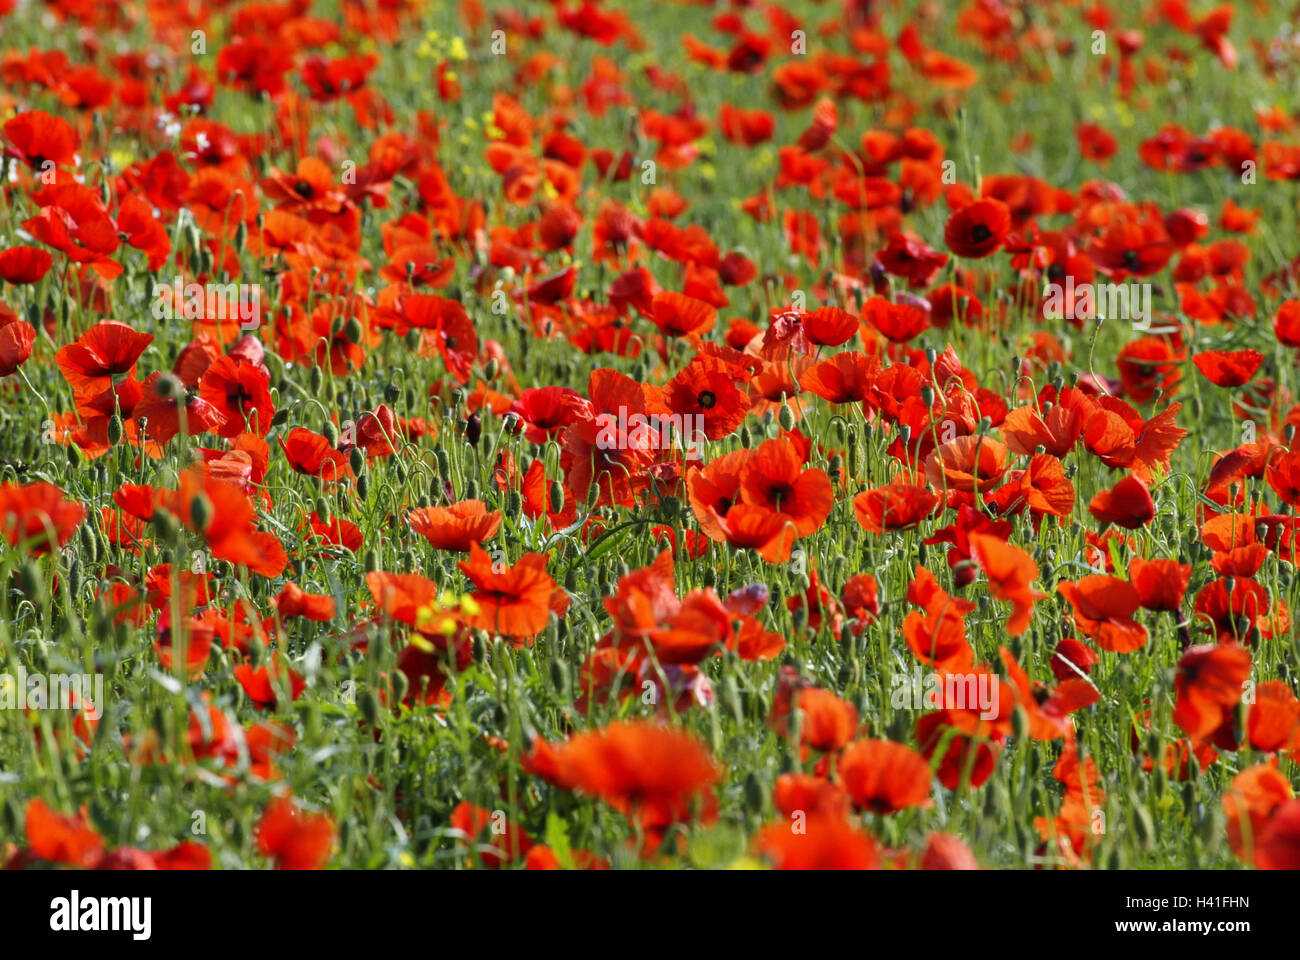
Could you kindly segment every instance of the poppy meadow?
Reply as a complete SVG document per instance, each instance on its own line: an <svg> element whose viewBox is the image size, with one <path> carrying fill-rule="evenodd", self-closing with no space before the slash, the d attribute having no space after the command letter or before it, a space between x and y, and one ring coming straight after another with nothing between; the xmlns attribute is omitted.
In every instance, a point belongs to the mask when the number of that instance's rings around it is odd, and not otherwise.
<svg viewBox="0 0 1300 960"><path fill-rule="evenodd" d="M327 0L0 0L0 862L12 869L1075 869L1300 867L1298 593L1300 269L1300 43L1285 5L1257 0L730 0L726 2Z"/></svg>

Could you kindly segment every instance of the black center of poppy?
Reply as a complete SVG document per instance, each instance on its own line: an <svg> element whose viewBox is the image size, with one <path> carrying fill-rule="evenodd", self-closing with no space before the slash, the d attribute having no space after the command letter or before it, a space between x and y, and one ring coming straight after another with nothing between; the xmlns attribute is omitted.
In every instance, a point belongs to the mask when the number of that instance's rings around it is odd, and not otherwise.
<svg viewBox="0 0 1300 960"><path fill-rule="evenodd" d="M715 394L711 391L706 390L701 392L697 398L698 405L705 410L711 409L716 405L717 399Z"/></svg>
<svg viewBox="0 0 1300 960"><path fill-rule="evenodd" d="M726 516L729 509L732 504L730 499L724 497L718 499L714 508L716 513L720 516Z"/></svg>
<svg viewBox="0 0 1300 960"><path fill-rule="evenodd" d="M308 182L304 180L300 180L295 183L294 188L295 193L304 198L308 198L312 196L313 190L312 185Z"/></svg>
<svg viewBox="0 0 1300 960"><path fill-rule="evenodd" d="M992 235L990 230L985 224L977 224L972 230L972 239L977 243L982 243L988 240Z"/></svg>
<svg viewBox="0 0 1300 960"><path fill-rule="evenodd" d="M1137 250L1133 249L1129 249L1124 252L1123 257L1123 261L1126 266L1131 267L1137 263L1139 255Z"/></svg>
<svg viewBox="0 0 1300 960"><path fill-rule="evenodd" d="M457 345L456 337L449 335L445 335L444 340L445 346L450 350L454 350Z"/></svg>

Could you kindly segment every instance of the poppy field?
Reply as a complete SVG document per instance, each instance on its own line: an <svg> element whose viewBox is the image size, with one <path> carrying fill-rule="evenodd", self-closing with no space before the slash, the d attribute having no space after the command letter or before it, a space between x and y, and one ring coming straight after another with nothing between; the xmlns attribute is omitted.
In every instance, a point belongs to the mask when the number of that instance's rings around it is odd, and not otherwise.
<svg viewBox="0 0 1300 960"><path fill-rule="evenodd" d="M0 863L15 869L1197 869L1300 868L1298 592L1300 268L1300 39L1285 3L1184 0L846 0L691 2L333 0L0 0Z"/></svg>

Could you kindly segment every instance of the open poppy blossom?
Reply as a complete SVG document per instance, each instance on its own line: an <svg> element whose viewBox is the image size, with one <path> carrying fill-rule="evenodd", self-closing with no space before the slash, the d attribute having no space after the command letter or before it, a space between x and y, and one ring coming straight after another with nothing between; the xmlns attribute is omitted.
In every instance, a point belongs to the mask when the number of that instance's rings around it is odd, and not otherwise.
<svg viewBox="0 0 1300 960"><path fill-rule="evenodd" d="M298 870L320 869L328 859L334 844L335 828L332 819L326 814L315 814L305 811L287 797L276 797L271 800L256 827L257 845L262 854L272 859L277 869Z"/></svg>
<svg viewBox="0 0 1300 960"><path fill-rule="evenodd" d="M854 512L859 522L869 533L881 534L888 530L912 529L933 513L939 502L939 497L925 487L902 483L894 483L858 494L853 500Z"/></svg>
<svg viewBox="0 0 1300 960"><path fill-rule="evenodd" d="M412 528L437 548L465 553L469 551L471 544L482 544L496 535L502 520L500 511L488 512L482 500L463 500L445 507L428 507L411 510L407 517Z"/></svg>
<svg viewBox="0 0 1300 960"><path fill-rule="evenodd" d="M1222 351L1214 350L1195 354L1192 359L1198 370L1212 383L1220 387L1233 388L1243 385L1254 375L1264 360L1264 354L1257 350Z"/></svg>
<svg viewBox="0 0 1300 960"><path fill-rule="evenodd" d="M1147 486L1137 476L1130 474L1108 490L1100 491L1089 504L1089 512L1102 524L1113 524L1129 529L1136 529L1149 523L1155 516L1155 505Z"/></svg>
<svg viewBox="0 0 1300 960"><path fill-rule="evenodd" d="M1116 4L934 3L343 3L117 4L1 0L0 145L5 211L0 263L0 537L7 549L2 660L48 682L43 705L0 672L0 735L6 868L139 869L239 865L502 869L943 868L1284 867L1297 863L1300 708L1292 654L1300 544L1300 418L1291 351L1300 347L1300 268L1286 216L1243 188L1300 183L1300 128L1289 107L1297 50L1286 4L1167 1L1126 11ZM190 816L200 799L214 846L165 836Z"/></svg>
<svg viewBox="0 0 1300 960"><path fill-rule="evenodd" d="M944 232L944 240L949 250L959 257L974 258L987 257L1001 247L1011 226L1010 213L1006 205L999 200L987 198L974 201L960 208L949 217Z"/></svg>
<svg viewBox="0 0 1300 960"><path fill-rule="evenodd" d="M544 629L552 610L561 615L567 607L568 599L546 572L547 557L534 553L524 554L514 565L508 567L488 555L476 541L469 544L470 558L457 564L477 590L471 595L479 609L466 617L470 625L511 638L530 638Z"/></svg>

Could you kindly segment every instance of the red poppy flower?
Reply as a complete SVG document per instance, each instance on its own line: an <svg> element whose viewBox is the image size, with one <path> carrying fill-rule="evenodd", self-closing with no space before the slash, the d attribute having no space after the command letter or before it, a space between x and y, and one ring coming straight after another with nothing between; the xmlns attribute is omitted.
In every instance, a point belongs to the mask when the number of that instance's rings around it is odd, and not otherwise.
<svg viewBox="0 0 1300 960"><path fill-rule="evenodd" d="M44 481L28 484L0 484L0 530L11 546L23 545L34 555L39 556L47 553L56 546L63 547L69 542L86 515L86 508L79 502L67 500L59 488Z"/></svg>
<svg viewBox="0 0 1300 960"><path fill-rule="evenodd" d="M72 343L59 350L54 359L76 393L98 392L109 387L107 379L119 374L133 374L139 357L154 339L152 334L138 332L126 323L109 320L97 324Z"/></svg>
<svg viewBox="0 0 1300 960"><path fill-rule="evenodd" d="M1084 577L1075 582L1061 581L1056 588L1073 607L1075 626L1086 636L1093 638L1103 650L1129 654L1145 645L1148 635L1145 627L1132 618L1140 605L1140 595L1130 583L1116 577L1101 574Z"/></svg>
<svg viewBox="0 0 1300 960"><path fill-rule="evenodd" d="M988 256L1001 247L1011 226L1011 215L1007 205L1000 200L984 198L965 205L952 214L946 223L944 236L946 245L955 255L968 258L980 258Z"/></svg>
<svg viewBox="0 0 1300 960"><path fill-rule="evenodd" d="M29 285L39 282L49 270L53 262L53 257L49 252L29 245L17 245L0 252L0 280L15 285Z"/></svg>
<svg viewBox="0 0 1300 960"><path fill-rule="evenodd" d="M791 522L799 537L807 536L820 528L825 521L835 500L829 476L818 468L804 468L803 459L787 437L765 440L745 463L741 476L741 498L746 505L770 511L782 523Z"/></svg>
<svg viewBox="0 0 1300 960"><path fill-rule="evenodd" d="M1247 382L1259 368L1264 359L1264 354L1256 350L1243 350L1233 351L1211 350L1194 355L1192 359L1198 370L1211 382L1220 387L1231 388L1240 386Z"/></svg>
<svg viewBox="0 0 1300 960"><path fill-rule="evenodd" d="M685 436L681 440L684 446L693 450L699 442L692 424L702 422L704 436L711 440L718 440L729 435L744 421L751 407L750 397L737 384L735 369L722 361L703 355L698 355L664 386L663 399L669 410L683 418Z"/></svg>
<svg viewBox="0 0 1300 960"><path fill-rule="evenodd" d="M664 291L654 296L651 305L651 321L667 336L697 337L709 331L716 321L716 310L705 302L673 291Z"/></svg>
<svg viewBox="0 0 1300 960"><path fill-rule="evenodd" d="M7 143L4 153L25 163L36 173L44 173L43 166L47 160L57 166L70 166L76 163L76 153L81 145L81 139L77 132L65 119L51 115L41 110L30 110L19 114L6 121L3 128L4 136Z"/></svg>
<svg viewBox="0 0 1300 960"><path fill-rule="evenodd" d="M840 780L856 806L881 814L892 813L910 807L928 805L931 788L930 765L924 757L903 744L888 740L877 739L858 741L848 746L840 756L837 769Z"/></svg>
<svg viewBox="0 0 1300 960"><path fill-rule="evenodd" d="M333 821L328 815L308 813L297 806L290 798L282 796L271 799L256 828L255 834L259 851L265 856L272 858L277 869L298 870L319 869L324 866L333 848L335 832Z"/></svg>
<svg viewBox="0 0 1300 960"><path fill-rule="evenodd" d="M1224 724L1230 722L1250 675L1251 655L1245 648L1234 644L1208 644L1189 648L1178 662L1175 678L1175 704L1172 718L1190 737L1201 739L1209 737Z"/></svg>
<svg viewBox="0 0 1300 960"><path fill-rule="evenodd" d="M1155 516L1154 502L1145 483L1133 474L1129 474L1108 490L1100 491L1089 504L1089 512L1102 524L1113 524L1129 529L1136 529L1149 523Z"/></svg>
<svg viewBox="0 0 1300 960"><path fill-rule="evenodd" d="M0 377L8 376L14 373L29 359L36 339L36 331L34 327L5 310L0 303Z"/></svg>
<svg viewBox="0 0 1300 960"><path fill-rule="evenodd" d="M970 537L973 554L988 579L990 593L994 598L1012 602L1014 609L1006 628L1009 636L1018 636L1028 628L1034 603L1045 595L1029 586L1039 575L1039 567L1025 551L988 534L974 533Z"/></svg>
<svg viewBox="0 0 1300 960"><path fill-rule="evenodd" d="M305 428L295 426L279 443L292 469L297 472L332 480L351 475L351 470L345 455L330 445L328 439Z"/></svg>
<svg viewBox="0 0 1300 960"><path fill-rule="evenodd" d="M546 627L552 608L562 615L569 599L546 572L547 556L535 553L524 554L511 568L496 562L475 542L469 545L470 560L458 562L458 566L478 590L472 595L479 608L478 612L467 616L465 621L472 626L508 637L525 638L534 636Z"/></svg>
<svg viewBox="0 0 1300 960"><path fill-rule="evenodd" d="M272 602L281 618L288 618L301 616L308 620L326 622L333 619L336 611L335 601L333 596L307 593L296 584L288 581Z"/></svg>
<svg viewBox="0 0 1300 960"><path fill-rule="evenodd" d="M1294 347L1300 346L1300 300L1287 300L1280 305L1273 321L1273 327L1277 341L1285 346ZM0 253L0 263L5 255Z"/></svg>
<svg viewBox="0 0 1300 960"><path fill-rule="evenodd" d="M429 507L412 509L406 517L412 528L437 548L465 553L469 551L471 544L481 544L495 536L500 526L502 515L500 511L488 512L482 500L472 499L457 502L446 507Z"/></svg>
<svg viewBox="0 0 1300 960"><path fill-rule="evenodd" d="M249 663L242 663L234 668L233 674L252 703L260 709L274 709L279 702L277 686L283 686L291 701L296 701L305 687L305 677L288 667L279 651L274 651L268 662L254 669Z"/></svg>
<svg viewBox="0 0 1300 960"><path fill-rule="evenodd" d="M940 502L940 498L926 487L905 483L894 483L865 491L855 496L853 503L855 515L859 522L869 533L881 534L886 530L911 529L932 514Z"/></svg>
<svg viewBox="0 0 1300 960"><path fill-rule="evenodd" d="M810 813L802 824L802 831L793 831L791 821L774 823L761 829L754 841L757 854L765 858L778 870L870 870L878 868L881 857L876 842L867 834L857 829L845 819L820 813Z"/></svg>
<svg viewBox="0 0 1300 960"><path fill-rule="evenodd" d="M1169 611L1176 612L1180 609L1192 572L1191 564L1182 564L1172 559L1161 559L1145 560L1134 556L1129 562L1129 578L1138 594L1140 603L1143 608L1155 611Z"/></svg>
<svg viewBox="0 0 1300 960"><path fill-rule="evenodd" d="M695 810L707 821L716 816L716 802L712 788L722 775L703 745L687 733L647 721L615 722L604 728L578 735L551 749L553 759L547 779L567 789L576 789L598 797L652 831L689 819Z"/></svg>

